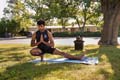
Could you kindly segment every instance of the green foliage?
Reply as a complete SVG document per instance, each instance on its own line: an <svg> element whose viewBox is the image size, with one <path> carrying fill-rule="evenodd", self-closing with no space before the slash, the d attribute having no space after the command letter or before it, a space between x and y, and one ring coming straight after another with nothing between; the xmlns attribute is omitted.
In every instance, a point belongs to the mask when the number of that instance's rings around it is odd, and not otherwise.
<svg viewBox="0 0 120 80"><path fill-rule="evenodd" d="M70 36L70 33L66 32L54 32L53 35L55 37L66 37Z"/></svg>
<svg viewBox="0 0 120 80"><path fill-rule="evenodd" d="M28 9L27 9L25 5L24 0L14 0L16 1L9 0L8 3L8 7L5 8L4 11L5 18L10 19L12 19L20 23L20 29L24 28L27 29L30 25L31 27L32 21L31 19L30 21L30 18L32 14L33 13L30 13Z"/></svg>
<svg viewBox="0 0 120 80"><path fill-rule="evenodd" d="M62 25L63 29L67 25L73 24L73 23L73 22L69 23L67 22L72 19L76 21L74 23L77 23L80 26L78 27L83 26L84 28L85 24L94 24L99 25L99 21L100 23L101 21L102 20L98 18L101 17L102 17L100 10L100 3L98 2L94 2L90 0L18 0L12 1L14 0L9 0L8 3L8 7L4 8L5 16L9 16L7 14L13 15L10 17L18 22L20 22L20 28L26 28L26 29L33 24L36 24L32 22L39 20L37 19L42 19L47 21L46 25L54 25L54 19L56 19L58 25Z"/></svg>
<svg viewBox="0 0 120 80"><path fill-rule="evenodd" d="M83 23L82 27L84 28L86 24L97 24L102 21L102 20L98 18L102 18L100 7L102 5L98 2L93 2L89 0L83 0L83 3L81 3L83 7L80 13L81 13L81 18L83 18L83 21L80 23ZM93 22L93 23L90 22L94 21ZM83 30L84 30L84 29L83 28Z"/></svg>
<svg viewBox="0 0 120 80"><path fill-rule="evenodd" d="M1 20L0 23L0 34L3 34L5 32L6 28L5 29L6 23L6 21L5 20Z"/></svg>
<svg viewBox="0 0 120 80"><path fill-rule="evenodd" d="M101 7L100 9L101 5L100 3L91 3L92 13L90 17L88 17L89 19L87 22L87 24L92 24L97 26L98 27L99 26L100 28L103 24L103 14L101 12Z"/></svg>
<svg viewBox="0 0 120 80"><path fill-rule="evenodd" d="M20 28L19 22L17 22L14 20L7 20L3 18L0 20L0 32L1 36L4 36L5 33L9 33L16 34L19 30L19 26Z"/></svg>
<svg viewBox="0 0 120 80"><path fill-rule="evenodd" d="M46 1L48 0L25 0L26 6L27 7L33 12L35 12L31 15L31 19L32 17L36 22L38 19L49 20L52 18L53 18L51 12L52 11L54 11L50 8L48 7L52 7L49 5L54 5L53 2L52 4L50 0ZM55 9L54 8L54 10L55 10Z"/></svg>

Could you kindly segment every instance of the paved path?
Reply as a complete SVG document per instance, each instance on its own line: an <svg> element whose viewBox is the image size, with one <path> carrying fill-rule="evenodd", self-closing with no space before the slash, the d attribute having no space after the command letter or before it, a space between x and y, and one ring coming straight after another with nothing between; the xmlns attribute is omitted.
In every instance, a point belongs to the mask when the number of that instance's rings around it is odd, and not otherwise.
<svg viewBox="0 0 120 80"><path fill-rule="evenodd" d="M30 44L30 40L32 39L28 38L24 38L22 39L11 39L7 40L9 39L3 40L4 39L0 40L0 44ZM55 40L54 40L56 45L64 45L73 46L74 44L74 42L75 38L55 38ZM97 44L100 38L98 37L87 37L83 39L85 42L84 44L86 45L89 44ZM118 40L120 44L120 36L118 39Z"/></svg>

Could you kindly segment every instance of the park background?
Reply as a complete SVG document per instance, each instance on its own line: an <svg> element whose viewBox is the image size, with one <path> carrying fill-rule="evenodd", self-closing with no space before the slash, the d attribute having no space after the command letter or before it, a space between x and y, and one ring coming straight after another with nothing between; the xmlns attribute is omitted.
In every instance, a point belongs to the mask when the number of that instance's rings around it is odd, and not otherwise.
<svg viewBox="0 0 120 80"><path fill-rule="evenodd" d="M120 63L119 65L120 59L119 61L120 55L120 48L119 44L120 40L119 35L120 37L120 1L118 0L63 0L1 0L0 3L0 13L1 11L0 18L0 80L119 80L120 78ZM66 52L68 52L74 55L79 55L83 52L74 50L74 40L75 40L77 36L83 36L84 44L84 50L87 50L87 56L92 57L98 57L100 62L98 65L71 64L67 63L59 64L39 63L39 64L28 63L28 61L37 58L30 55L29 50L31 49L30 44L29 46L32 34L33 33L37 30L36 23L36 21L40 19L45 20L46 22L46 28L50 31L51 31L53 35L55 38L56 47ZM61 56L53 56L48 54L44 56L47 58L58 58Z"/></svg>

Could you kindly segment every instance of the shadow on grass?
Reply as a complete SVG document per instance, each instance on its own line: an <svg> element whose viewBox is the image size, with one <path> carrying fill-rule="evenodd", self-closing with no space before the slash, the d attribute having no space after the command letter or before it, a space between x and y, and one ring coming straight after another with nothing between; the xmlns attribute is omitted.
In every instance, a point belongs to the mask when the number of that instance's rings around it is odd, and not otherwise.
<svg viewBox="0 0 120 80"><path fill-rule="evenodd" d="M71 65L66 63L60 64L53 64L43 63L39 65L38 65L31 63L22 63L24 64L20 64L12 66L7 68L6 71L0 74L0 80L9 80L7 79L12 80L34 80L34 78L39 78L41 80L45 78L46 76L49 77L54 76L56 75L52 75L52 72L61 70L61 73L64 69L65 70L67 69L65 68L73 70L74 69L73 65L74 67L74 64ZM47 76L49 74L52 76ZM60 75L56 76L57 77L61 78L58 76Z"/></svg>
<svg viewBox="0 0 120 80"><path fill-rule="evenodd" d="M23 50L27 49L29 48L19 47L13 47L11 48L5 49L1 52L4 53L6 53L7 51L7 54L5 54L2 59L5 59L1 61L4 62L11 61L15 62L13 61L18 61L19 63L15 64L11 66L7 66L6 70L0 73L0 80L35 80L33 79L38 77L41 80L46 77L46 76L50 74L49 78L51 76L52 76L53 73L52 72L61 70L62 71L68 69L66 70L70 70L74 69L73 70L76 68L77 69L76 65L75 68L74 66L73 68L74 64L71 65L66 63L64 64L52 64L44 63L40 63L40 65L38 65L30 63L27 62L27 63L20 62L19 61L19 60L23 60L23 58L24 58L28 55L22 55L25 53L19 52L16 51ZM81 67L77 65L80 70ZM57 76L57 77L61 78L58 76ZM11 52L8 51L13 51ZM7 56L7 58L5 57L6 56ZM4 55L4 54L1 54L3 55Z"/></svg>
<svg viewBox="0 0 120 80"><path fill-rule="evenodd" d="M30 47L25 46L15 47L11 46L13 47L7 48L0 48L0 63L4 63L8 61L19 61L25 59L27 57L29 57L31 60L31 55L28 54L30 54L29 51ZM26 53L27 51L27 55Z"/></svg>
<svg viewBox="0 0 120 80"><path fill-rule="evenodd" d="M4 53L12 51L19 51L23 50L30 49L30 47L25 47L21 46L23 47L17 47L5 48L0 48L0 53Z"/></svg>
<svg viewBox="0 0 120 80"><path fill-rule="evenodd" d="M101 65L102 66L103 66L103 68L101 68L99 72L101 73L99 74L103 74L105 78L105 80L120 80L120 48L118 48L114 46L100 46L99 48L93 49L88 50L89 53L92 53L88 55L91 56L98 56L100 60L100 62L105 61L102 57L102 55L105 55L107 57L108 61L108 64L109 62L111 66L113 71L113 73L111 76L111 72L110 72L105 69L104 68L104 66L107 64L103 62ZM96 54L91 54L94 53Z"/></svg>

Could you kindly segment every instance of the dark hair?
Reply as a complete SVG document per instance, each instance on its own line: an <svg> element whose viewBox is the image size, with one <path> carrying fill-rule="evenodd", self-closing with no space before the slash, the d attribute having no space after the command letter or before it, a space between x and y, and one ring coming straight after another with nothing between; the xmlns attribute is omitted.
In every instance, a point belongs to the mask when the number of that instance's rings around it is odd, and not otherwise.
<svg viewBox="0 0 120 80"><path fill-rule="evenodd" d="M45 25L45 21L43 20L38 20L37 23L37 25Z"/></svg>

